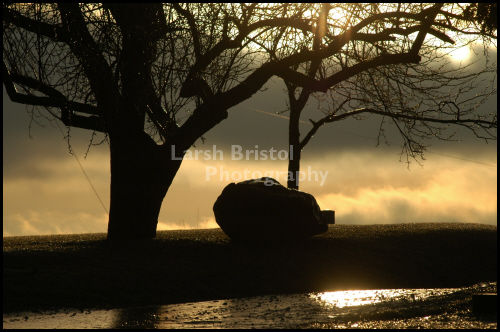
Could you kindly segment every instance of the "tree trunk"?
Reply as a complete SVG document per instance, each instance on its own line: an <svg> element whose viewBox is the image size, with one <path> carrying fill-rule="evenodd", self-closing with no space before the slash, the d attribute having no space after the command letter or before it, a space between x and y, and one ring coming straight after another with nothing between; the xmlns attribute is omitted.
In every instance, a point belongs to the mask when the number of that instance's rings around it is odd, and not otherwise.
<svg viewBox="0 0 500 332"><path fill-rule="evenodd" d="M287 183L287 188L299 190L299 181L298 177L300 169L301 148L300 147L300 134L299 127L300 113L303 107L299 106L297 102L293 101L291 104L291 108L289 124L289 152L288 175L289 177Z"/></svg>
<svg viewBox="0 0 500 332"><path fill-rule="evenodd" d="M108 230L108 239L155 238L160 209L164 198L181 164L181 160L171 160L170 151L170 145L157 145L150 136L143 132L133 135L110 134L111 168L111 195Z"/></svg>
<svg viewBox="0 0 500 332"><path fill-rule="evenodd" d="M301 153L300 148L300 144L293 144L292 145L290 141L289 154L290 157L292 154L292 148L293 150L293 158L289 158L288 169L289 175L292 174L294 178L289 178L287 182L287 187L290 189L294 189L299 190L299 179L300 163Z"/></svg>

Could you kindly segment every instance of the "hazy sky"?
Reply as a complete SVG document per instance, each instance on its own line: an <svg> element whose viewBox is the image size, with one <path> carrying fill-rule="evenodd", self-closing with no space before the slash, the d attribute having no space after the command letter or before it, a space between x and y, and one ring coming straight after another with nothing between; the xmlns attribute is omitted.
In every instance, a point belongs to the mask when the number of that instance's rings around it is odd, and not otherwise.
<svg viewBox="0 0 500 332"><path fill-rule="evenodd" d="M497 224L497 141L487 144L461 128L457 136L462 142L433 142L421 166L413 162L408 170L406 163L399 162L401 137L392 134L388 126L389 140L396 144L375 146L381 118L373 117L364 121L346 120L322 127L302 152L301 167L307 177L300 183L300 189L314 195L322 209L335 209L337 224L370 224L428 222L463 222ZM32 124L29 139L29 116L25 106L11 103L3 88L3 236L107 232L107 214L75 159L68 151L68 146L57 126L42 118L38 120L46 127ZM205 160L204 155L195 160L185 160L165 198L159 218L158 230L216 227L212 206L223 188L245 170L250 178L253 172L272 172L283 185L288 161L254 160L231 160L231 146L240 145L243 151L254 150L287 150L287 120L255 111L274 112L285 107L284 84L275 78L268 86L268 90L260 93L229 111L229 117L207 134L205 144L199 142L194 150L212 151L214 146L223 152L223 160ZM84 158L92 132L74 128L71 132L71 144L105 207L109 210L109 188L110 184L109 149L107 143L90 149L88 157ZM302 120L321 118L312 99L306 107ZM306 178L315 172L328 172L324 179ZM494 98L483 107L496 109L498 101ZM310 125L301 123L301 133L305 134ZM227 172L229 179L221 178L221 166L223 172ZM217 173L207 178L207 170ZM435 153L444 154L462 159L447 157Z"/></svg>

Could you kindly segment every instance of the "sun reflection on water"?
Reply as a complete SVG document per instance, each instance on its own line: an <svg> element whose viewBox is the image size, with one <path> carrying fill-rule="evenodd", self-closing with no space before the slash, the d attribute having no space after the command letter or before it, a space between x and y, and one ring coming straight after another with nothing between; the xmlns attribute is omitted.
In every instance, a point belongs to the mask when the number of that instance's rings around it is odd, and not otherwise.
<svg viewBox="0 0 500 332"><path fill-rule="evenodd" d="M370 305L381 303L377 310L393 309L402 310L424 300L429 300L433 306L448 305L486 287L496 290L496 284L483 284L467 288L401 289L360 290L312 293L274 295L196 302L107 310L98 310L62 309L54 311L24 312L3 315L3 328L38 328L170 328L281 328L301 326L322 327L320 326L344 328L380 328L385 326L412 327L460 327L473 328L496 327L496 323L479 323L475 320L468 321L457 316L457 311L430 316L427 311L421 311L421 316L411 316L408 322L397 317L388 320L356 321L338 325L331 325L332 319L351 314L362 315L373 312L374 308ZM457 295L444 300L442 296L453 293ZM419 304L411 310L423 310ZM310 324L319 321L319 325Z"/></svg>
<svg viewBox="0 0 500 332"><path fill-rule="evenodd" d="M455 288L444 288L440 289L399 289L365 290L341 291L332 292L314 293L309 294L311 298L316 300L321 304L325 306L332 306L338 308L371 304L393 301L414 301L423 300L431 296L437 296L449 294L458 290Z"/></svg>

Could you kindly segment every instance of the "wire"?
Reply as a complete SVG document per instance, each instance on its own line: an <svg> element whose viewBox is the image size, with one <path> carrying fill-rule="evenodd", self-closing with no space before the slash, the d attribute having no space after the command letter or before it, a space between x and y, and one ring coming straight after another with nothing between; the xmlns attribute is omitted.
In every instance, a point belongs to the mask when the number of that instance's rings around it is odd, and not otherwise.
<svg viewBox="0 0 500 332"><path fill-rule="evenodd" d="M70 147L70 150L72 150L72 155L74 156L78 163L81 169L88 181L94 192L99 200L105 211L109 216L109 213L93 185L92 184L84 169L79 160L74 150L73 151ZM63 136L64 138L65 136L57 121L56 122L56 123L59 129Z"/></svg>
<svg viewBox="0 0 500 332"><path fill-rule="evenodd" d="M99 200L106 213L109 215L109 213L96 190L87 174L86 173L76 154L73 149L72 154L75 158L94 192ZM497 167L497 165L493 165L467 159L452 156L448 155L427 150L426 152L443 156L447 157L461 160L475 163L493 167ZM241 107L256 111L262 113L282 118L289 120L289 117L284 116L267 112L253 108L245 106L241 106ZM332 129L342 133L360 137L372 140L376 140L376 139L369 137L340 130L336 129ZM56 122L57 126L64 138L65 136L57 121ZM301 120L299 122L311 125L313 125L309 123ZM395 144L394 142L390 144Z"/></svg>
<svg viewBox="0 0 500 332"><path fill-rule="evenodd" d="M462 160L475 163L484 165L493 167L497 167L497 165L494 165L481 162L471 160L458 157L447 155L427 150L426 152L428 152L434 154L440 155L451 158Z"/></svg>
<svg viewBox="0 0 500 332"><path fill-rule="evenodd" d="M107 214L109 215L109 213L106 208L97 192L91 182L89 178L83 168L75 152L73 152L73 154L75 157L79 165L83 172L89 183L96 195L104 209Z"/></svg>
<svg viewBox="0 0 500 332"><path fill-rule="evenodd" d="M427 150L426 151L426 152L443 156L470 162L479 164L493 167L497 167L497 165L494 165L476 161L462 158L448 155L431 151ZM245 106L241 106L241 107L256 111L262 113L286 119L290 120L289 119L291 118L281 115L267 112L253 108ZM331 129L345 134L361 137L366 139L375 140L376 142L376 139L371 137L361 135L348 132L336 129ZM300 120L298 122L303 123L311 125L313 124ZM397 145L396 143L388 142L388 143L392 144Z"/></svg>

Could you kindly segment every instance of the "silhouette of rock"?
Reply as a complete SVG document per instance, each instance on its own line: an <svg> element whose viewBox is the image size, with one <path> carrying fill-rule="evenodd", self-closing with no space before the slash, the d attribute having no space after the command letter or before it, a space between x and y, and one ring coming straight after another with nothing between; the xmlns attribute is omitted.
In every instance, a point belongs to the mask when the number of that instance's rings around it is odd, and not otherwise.
<svg viewBox="0 0 500 332"><path fill-rule="evenodd" d="M216 201L213 208L216 221L223 231L233 240L252 241L279 241L298 240L326 232L328 228L327 222L322 213L314 197L307 193L295 190L288 189L272 178L266 177L250 180L238 183L232 183L226 186Z"/></svg>

